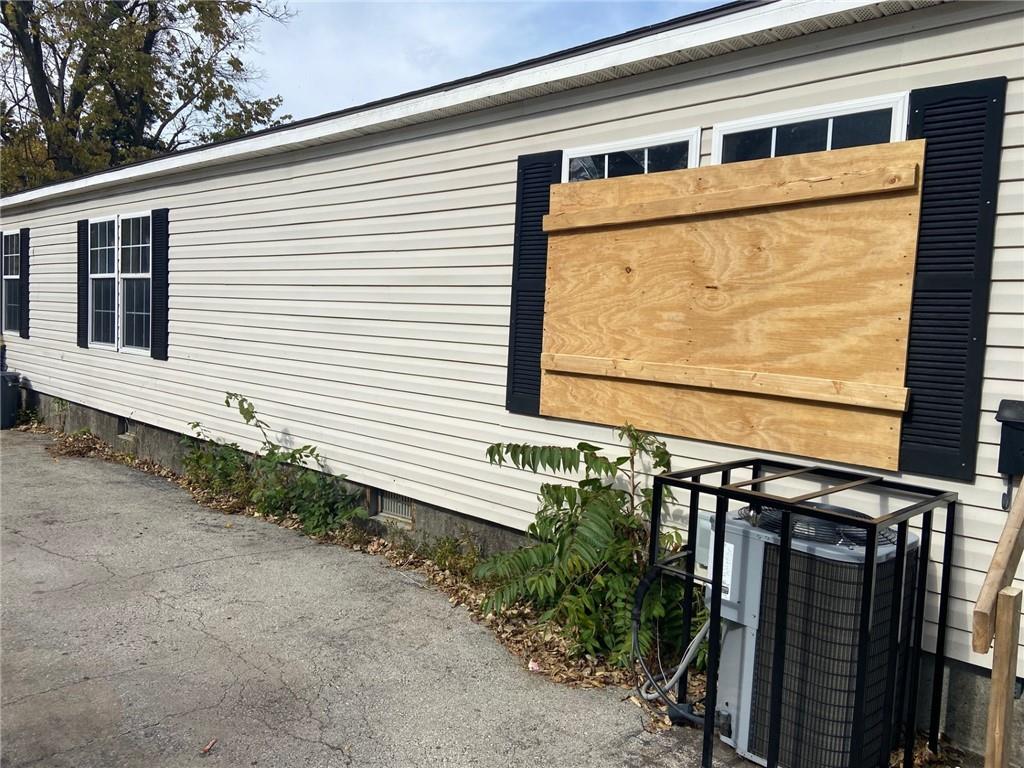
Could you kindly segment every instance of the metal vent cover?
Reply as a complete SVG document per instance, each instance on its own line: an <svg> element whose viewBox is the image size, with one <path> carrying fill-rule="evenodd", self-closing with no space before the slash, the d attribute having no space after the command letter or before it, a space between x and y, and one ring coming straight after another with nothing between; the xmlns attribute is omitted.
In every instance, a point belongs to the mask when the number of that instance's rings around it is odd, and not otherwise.
<svg viewBox="0 0 1024 768"><path fill-rule="evenodd" d="M412 498L388 491L378 490L376 494L376 514L402 521L413 522L416 502Z"/></svg>

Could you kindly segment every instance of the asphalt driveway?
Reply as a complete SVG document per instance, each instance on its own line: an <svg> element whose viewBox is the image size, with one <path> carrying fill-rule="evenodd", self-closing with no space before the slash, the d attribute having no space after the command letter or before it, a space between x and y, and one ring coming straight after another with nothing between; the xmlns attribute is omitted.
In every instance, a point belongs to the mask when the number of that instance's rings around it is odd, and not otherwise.
<svg viewBox="0 0 1024 768"><path fill-rule="evenodd" d="M315 768L321 766L589 766L697 766L695 731L646 734L639 709L622 699L624 690L571 690L526 671L484 629L413 575L386 568L380 559L312 541L296 533L251 518L228 517L196 505L185 492L163 479L95 459L52 459L45 451L46 437L5 431L0 437L0 503L2 523L0 589L0 737L2 766L146 767L214 765ZM212 739L218 740L208 755L199 753Z"/></svg>

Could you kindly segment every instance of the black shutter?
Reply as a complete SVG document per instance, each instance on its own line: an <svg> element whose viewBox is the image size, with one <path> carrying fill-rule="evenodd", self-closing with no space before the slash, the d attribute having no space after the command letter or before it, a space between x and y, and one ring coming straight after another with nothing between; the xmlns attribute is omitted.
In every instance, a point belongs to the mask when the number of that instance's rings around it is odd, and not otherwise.
<svg viewBox="0 0 1024 768"><path fill-rule="evenodd" d="M77 225L77 346L87 349L89 338L88 324L89 316L89 220L78 220Z"/></svg>
<svg viewBox="0 0 1024 768"><path fill-rule="evenodd" d="M29 228L22 228L20 232L19 275L19 296L20 308L19 329L20 337L26 339L30 338L29 329L29 252L30 232Z"/></svg>
<svg viewBox="0 0 1024 768"><path fill-rule="evenodd" d="M168 231L168 208L152 210L151 217L151 230L152 236L151 261L151 357L160 360L168 360L168 254L169 250Z"/></svg>
<svg viewBox="0 0 1024 768"><path fill-rule="evenodd" d="M967 481L974 478L980 410L1005 96L1007 78L995 78L912 91L908 137L926 139L919 238L909 338L906 383L911 392L909 408L903 420L900 459L900 470Z"/></svg>
<svg viewBox="0 0 1024 768"><path fill-rule="evenodd" d="M538 415L540 402L540 364L542 340L547 250L547 236L542 229L542 218L548 213L550 185L561 180L562 151L553 151L539 154L519 156L518 165L507 380L506 409L512 412L529 415Z"/></svg>

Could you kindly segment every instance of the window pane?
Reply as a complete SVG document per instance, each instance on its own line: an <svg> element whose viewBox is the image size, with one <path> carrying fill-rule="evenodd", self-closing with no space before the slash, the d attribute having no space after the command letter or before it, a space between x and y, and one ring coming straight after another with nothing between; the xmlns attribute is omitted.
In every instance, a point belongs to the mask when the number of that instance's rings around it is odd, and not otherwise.
<svg viewBox="0 0 1024 768"><path fill-rule="evenodd" d="M649 147L648 152L647 173L684 169L688 167L689 142L685 141Z"/></svg>
<svg viewBox="0 0 1024 768"><path fill-rule="evenodd" d="M722 162L726 163L756 159L767 158L771 156L771 146L772 128L764 128L730 134L723 136L722 157Z"/></svg>
<svg viewBox="0 0 1024 768"><path fill-rule="evenodd" d="M891 137L892 109L882 109L837 117L833 119L832 142L831 148L836 149L873 144L888 143Z"/></svg>
<svg viewBox="0 0 1024 768"><path fill-rule="evenodd" d="M3 236L2 247L2 269L3 275L16 276L20 273L20 232L15 234Z"/></svg>
<svg viewBox="0 0 1024 768"><path fill-rule="evenodd" d="M20 329L20 301L19 280L15 279L3 279L3 329L6 331L16 331Z"/></svg>
<svg viewBox="0 0 1024 768"><path fill-rule="evenodd" d="M149 269L150 252L149 243L149 236L150 222L149 217L136 217L121 220L121 271L125 273L147 273Z"/></svg>
<svg viewBox="0 0 1024 768"><path fill-rule="evenodd" d="M92 338L93 342L114 344L115 340L115 282L113 278L103 278L99 279L92 279L92 304L91 308Z"/></svg>
<svg viewBox="0 0 1024 768"><path fill-rule="evenodd" d="M826 150L828 135L828 118L778 126L776 129L775 152L776 157Z"/></svg>
<svg viewBox="0 0 1024 768"><path fill-rule="evenodd" d="M96 264L93 273L104 274L102 273L111 274L114 272L114 250L112 247L100 249L94 252L95 260Z"/></svg>
<svg viewBox="0 0 1024 768"><path fill-rule="evenodd" d="M604 178L604 163L605 155L600 155L576 157L570 159L569 168L569 181L578 181Z"/></svg>
<svg viewBox="0 0 1024 768"><path fill-rule="evenodd" d="M90 253L89 266L91 274L114 273L115 243L114 221L94 222L90 226Z"/></svg>
<svg viewBox="0 0 1024 768"><path fill-rule="evenodd" d="M122 273L145 273L149 272L149 263L150 259L149 246L134 246L130 247L122 247L121 252L121 269Z"/></svg>
<svg viewBox="0 0 1024 768"><path fill-rule="evenodd" d="M132 347L149 348L150 326L150 281L147 277L142 279L135 278L123 280L123 345Z"/></svg>
<svg viewBox="0 0 1024 768"><path fill-rule="evenodd" d="M636 149L610 153L607 155L608 161L608 177L611 178L644 173L644 149Z"/></svg>

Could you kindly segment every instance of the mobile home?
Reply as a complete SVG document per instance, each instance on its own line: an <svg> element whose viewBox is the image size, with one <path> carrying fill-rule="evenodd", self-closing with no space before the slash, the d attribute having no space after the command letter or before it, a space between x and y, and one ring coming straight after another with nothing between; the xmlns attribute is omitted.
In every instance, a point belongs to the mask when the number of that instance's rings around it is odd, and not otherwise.
<svg viewBox="0 0 1024 768"><path fill-rule="evenodd" d="M538 476L488 464L484 449L493 442L612 444L612 425L628 419L665 435L679 468L761 455L854 468L958 493L962 505L953 557L947 650L964 693L948 702L946 730L970 745L972 724L984 720L984 698L970 699L992 661L970 649L971 611L1005 520L995 412L1002 399L1024 400L1024 11L1018 3L915 0L785 0L764 3L745 0L498 70L229 141L11 195L2 201L3 325L10 365L35 393L137 424L182 433L199 420L217 436L254 448L253 435L223 406L224 391L243 392L289 439L318 445L332 470L385 494L491 525L523 531L536 508ZM556 236L552 200L577 213L603 179L672 177L676 171L922 140L924 182L912 227L917 265L901 278L884 275L856 294L840 276L819 303L851 305L896 285L908 312L889 306L894 361L867 365L865 401L806 400L788 391L748 392L738 402L702 400L707 418L693 420L686 404L645 415L641 390L575 387L595 371L561 370L547 345L555 315L548 283L573 294L546 255ZM750 285L750 249L737 246L735 263L717 269L717 282L676 280L679 326L690 302L730 302L730 286ZM806 345L774 384L794 387L830 329L826 318L793 300ZM603 347L614 333L584 291L591 360L645 359ZM606 268L592 255L587 272L574 273L573 286L598 285ZM767 371L734 338L736 364L715 367ZM935 606L927 612L926 646L935 637ZM782 399L787 408L765 411L751 404ZM871 398L905 396L895 411ZM710 391L693 379L681 392Z"/></svg>

